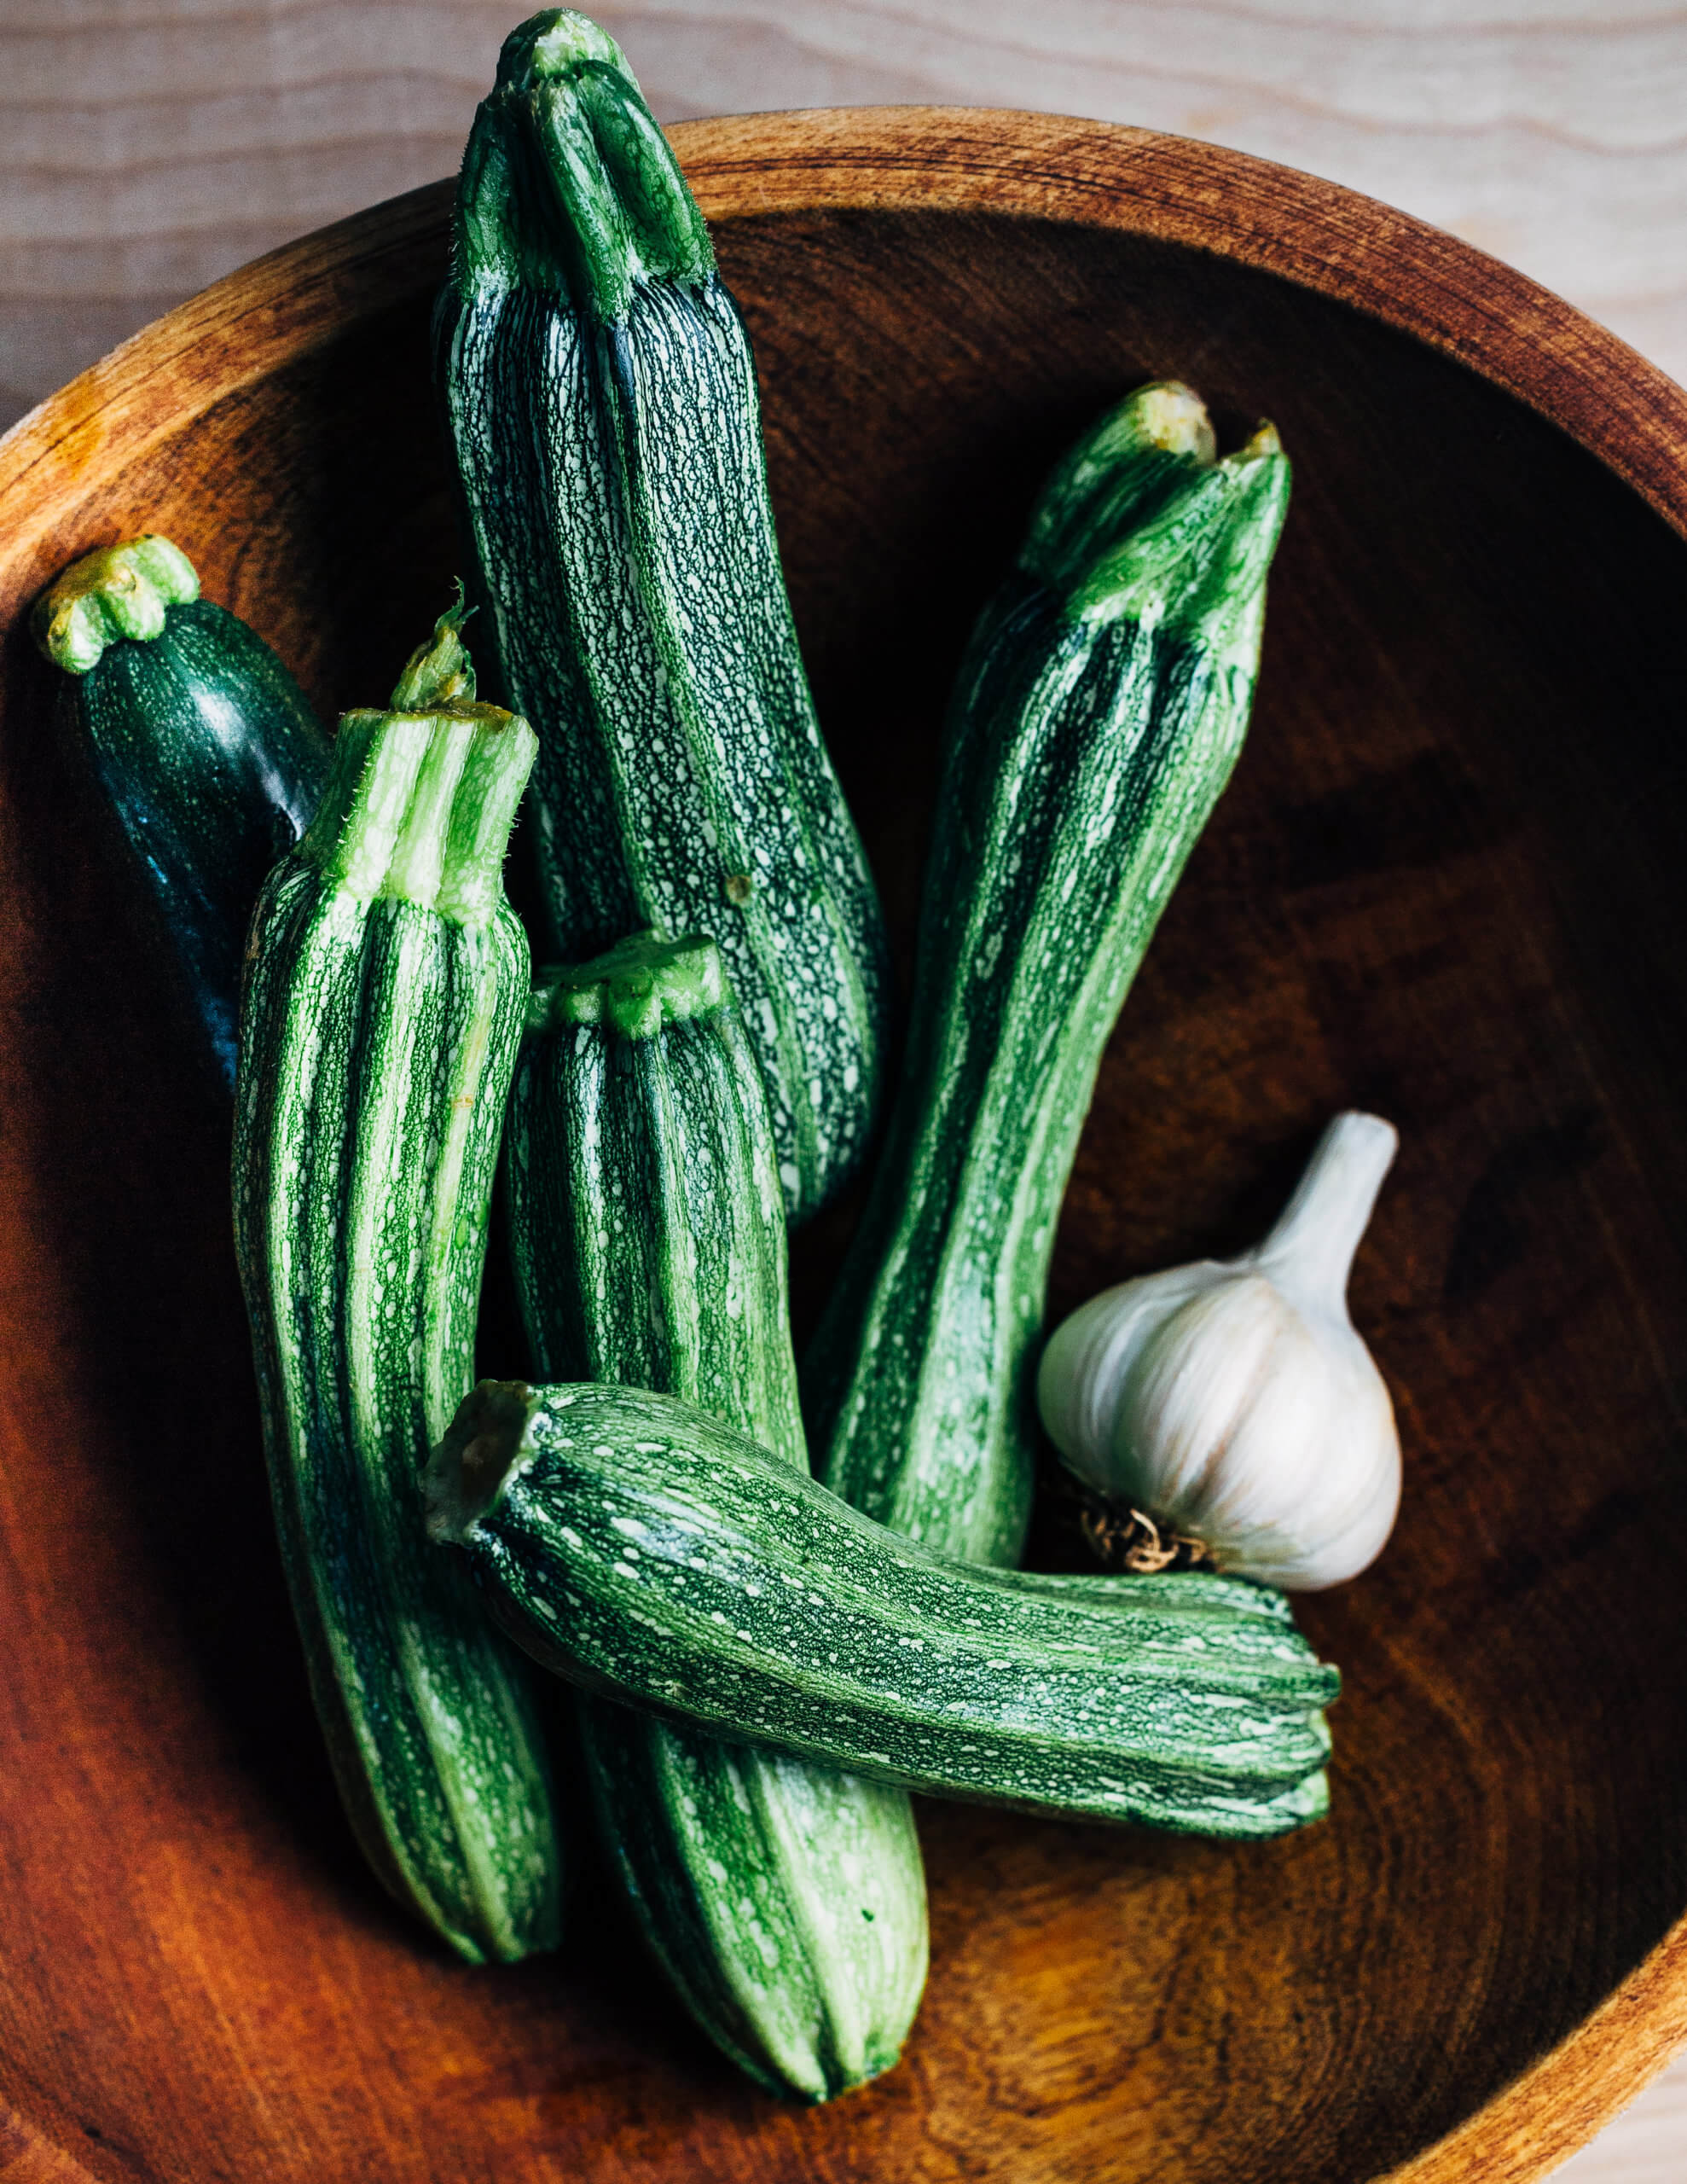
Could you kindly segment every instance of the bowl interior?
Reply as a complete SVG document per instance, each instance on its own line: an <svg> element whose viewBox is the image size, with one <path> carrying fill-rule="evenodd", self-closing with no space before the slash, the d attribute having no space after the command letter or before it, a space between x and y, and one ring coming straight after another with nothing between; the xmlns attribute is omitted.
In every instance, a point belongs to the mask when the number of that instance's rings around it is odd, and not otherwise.
<svg viewBox="0 0 1687 2184"><path fill-rule="evenodd" d="M1176 375L1203 392L1230 442L1269 415L1296 465L1249 746L1162 925L1110 1049L1062 1223L1052 1310L1133 1272L1240 1246L1268 1223L1328 1114L1364 1105L1398 1123L1403 1149L1357 1266L1352 1303L1397 1397L1407 1471L1400 1532L1363 1580L1304 1605L1310 1635L1342 1668L1331 1819L1296 1839L1232 1848L924 1805L934 1932L929 1995L904 2064L872 2091L813 2113L780 2107L738 2081L667 2000L583 1843L571 1938L557 1962L476 1972L443 1961L380 1899L346 1841L317 1742L270 1538L243 1319L227 1239L226 1119L149 952L142 911L88 783L49 735L50 679L13 629L0 744L0 1311L9 1354L0 1515L10 1763L1 1774L1 2048L20 2109L94 2175L289 2178L1123 2179L1343 2184L1391 2171L1460 2123L1582 2020L1661 1937L1687 1902L1687 1649L1680 1643L1687 1158L1676 1095L1687 1049L1680 619L1687 547L1629 488L1522 403L1400 332L1233 259L1102 224L912 207L774 211L722 224L720 260L757 343L780 537L821 713L907 963L946 690L971 617L1009 560L1038 478L1077 429L1134 383ZM87 475L87 491L40 549L48 564L132 527L165 530L297 668L326 712L377 700L445 597L459 558L427 377L429 291L443 260L437 203L415 274L386 308L325 324L319 345ZM829 1269L838 1223L802 1252L805 1310ZM495 1312L487 1368L520 1369Z"/></svg>

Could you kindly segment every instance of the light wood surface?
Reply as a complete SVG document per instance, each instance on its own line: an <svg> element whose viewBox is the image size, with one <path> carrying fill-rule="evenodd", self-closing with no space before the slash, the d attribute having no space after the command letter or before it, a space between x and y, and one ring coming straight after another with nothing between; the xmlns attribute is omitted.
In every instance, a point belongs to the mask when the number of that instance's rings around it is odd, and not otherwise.
<svg viewBox="0 0 1687 2184"><path fill-rule="evenodd" d="M1667 0L1519 0L1505 7L1429 0L1237 0L1210 6L1048 0L1027 16L994 0L901 0L896 6L813 0L658 1L600 11L624 44L664 117L844 101L954 100L1093 113L1216 140L1336 179L1412 210L1521 266L1622 334L1678 377L1687 378L1687 24ZM219 0L79 1L10 0L0 31L0 424L152 316L271 244L449 170L513 9L483 0L231 6ZM1687 2169L1687 2063L1681 2064L1562 2173L1576 2184L1676 2184Z"/></svg>
<svg viewBox="0 0 1687 2184"><path fill-rule="evenodd" d="M1672 0L1041 0L1031 9L986 0L649 0L598 11L622 40L663 119L786 107L903 101L988 104L1087 114L1220 142L1329 177L1410 210L1519 266L1620 333L1679 379L1687 375L1687 20ZM519 12L506 0L9 0L0 20L0 422L61 383L138 324L264 248L453 169L499 40Z"/></svg>
<svg viewBox="0 0 1687 2184"><path fill-rule="evenodd" d="M1417 1516L1365 1579L1304 1606L1314 1642L1343 1664L1336 1823L1250 1851L928 1807L935 1973L907 2061L871 2095L799 2116L744 2088L654 1993L600 1889L583 1886L571 1953L505 1973L442 1964L375 1897L332 1807L273 1562L226 1231L226 1117L185 1066L167 1002L41 723L48 679L17 628L22 607L72 548L153 520L332 703L381 687L443 592L454 552L423 337L443 251L443 191L387 206L242 275L110 358L0 450L0 1317L11 1362L0 1411L0 1612L10 1768L0 1772L0 2154L20 2179L455 2180L1000 2184L1533 2184L1638 2085L1687 2030L1679 1412L1672 1361L1687 1347L1687 1152L1678 1122L1686 1016L1674 603L1687 581L1687 397L1549 296L1431 230L1280 170L1142 133L950 111L695 124L677 136L765 369L773 494L821 713L904 944L941 698L973 607L1052 450L1122 382L1177 374L1202 381L1229 427L1267 408L1298 465L1250 748L1164 924L1102 1075L1062 1229L1053 1309L1122 1272L1233 1247L1261 1225L1331 1107L1358 1098L1398 1118L1407 1150L1358 1269L1354 1306L1401 1398Z"/></svg>

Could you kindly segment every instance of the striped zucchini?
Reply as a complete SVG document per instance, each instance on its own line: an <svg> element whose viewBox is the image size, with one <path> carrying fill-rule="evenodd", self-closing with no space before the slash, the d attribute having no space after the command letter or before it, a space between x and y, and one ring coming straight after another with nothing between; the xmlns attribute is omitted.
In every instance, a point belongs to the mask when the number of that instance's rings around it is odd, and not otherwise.
<svg viewBox="0 0 1687 2184"><path fill-rule="evenodd" d="M427 1467L428 1531L466 1550L495 1614L537 1659L601 1693L820 1762L924 1791L1064 1817L1123 1821L1238 1838L1284 1833L1325 1810L1328 1733L1319 1710L1335 1697L1338 1680L1279 1614L1240 1608L1192 1572L1145 1593L1133 1579L1075 1585L951 1561L873 1522L728 1427L673 1398L623 1387L483 1382L463 1406Z"/></svg>
<svg viewBox="0 0 1687 2184"><path fill-rule="evenodd" d="M156 903L216 1062L232 1088L237 1051L241 961L247 925L264 876L304 830L327 778L330 746L304 695L279 658L240 618L200 597L198 576L188 557L166 538L151 534L97 549L65 569L34 607L32 630L43 654L69 676L61 708L86 746Z"/></svg>
<svg viewBox="0 0 1687 2184"><path fill-rule="evenodd" d="M614 1381L676 1395L734 1426L804 1470L808 1469L788 1321L785 1222L759 1078L713 942L703 935L670 943L641 934L578 969L548 968L534 985L512 1095L507 1146L507 1195L519 1300L533 1359L543 1377Z"/></svg>
<svg viewBox="0 0 1687 2184"><path fill-rule="evenodd" d="M767 495L753 360L741 319L717 276L704 224L615 43L583 16L556 9L533 17L504 44L495 90L479 108L465 155L456 210L453 278L441 298L439 368L469 522L507 692L538 730L533 839L553 954L578 962L640 926L715 934L763 1075L788 1211L805 1217L834 1193L862 1156L880 1089L887 997L885 946L876 894L815 718L783 583Z"/></svg>
<svg viewBox="0 0 1687 2184"><path fill-rule="evenodd" d="M431 1552L422 1534L419 1473L427 1450L468 1387L493 1168L527 985L528 946L501 891L501 864L534 745L525 723L463 696L432 704L449 664L420 659L406 673L418 710L345 715L328 788L303 839L266 881L253 922L238 1087L235 1176L235 1239L252 1330L275 1516L313 1690L346 1813L376 1874L467 1959L513 1959L556 1943L559 1862L543 1747L520 1663L490 1627L462 1573Z"/></svg>
<svg viewBox="0 0 1687 2184"><path fill-rule="evenodd" d="M826 1483L879 1521L963 1560L1017 1562L1029 1513L1035 1443L1034 1369L1055 1224L1104 1048L1162 909L1233 765L1246 726L1257 665L1266 576L1286 507L1289 468L1268 426L1238 455L1217 462L1205 410L1186 388L1141 389L1081 443L1046 486L1017 569L983 618L958 682L924 897L917 986L903 1074L867 1209L803 1368L804 1414Z"/></svg>
<svg viewBox="0 0 1687 2184"><path fill-rule="evenodd" d="M519 1295L535 1360L544 1376L618 1383L682 1397L807 1475L788 1318L785 1216L759 1076L710 939L663 943L646 934L577 970L547 973L534 990L512 1099L506 1149L510 1228ZM583 1695L579 1710L588 1777L604 1832L652 1949L697 2021L733 2059L768 2088L820 2100L871 2078L896 2062L924 1986L927 1950L924 1877L911 1809L904 1792Z"/></svg>

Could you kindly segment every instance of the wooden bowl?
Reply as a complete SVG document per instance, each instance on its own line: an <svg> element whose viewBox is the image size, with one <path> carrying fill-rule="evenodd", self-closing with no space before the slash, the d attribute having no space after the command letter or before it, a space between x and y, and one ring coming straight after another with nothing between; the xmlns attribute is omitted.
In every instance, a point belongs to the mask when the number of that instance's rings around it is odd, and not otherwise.
<svg viewBox="0 0 1687 2184"><path fill-rule="evenodd" d="M1250 746L1158 937L1109 1056L1064 1221L1052 1301L1255 1236L1332 1110L1365 1104L1398 1121L1404 1148L1356 1273L1354 1308L1397 1393L1408 1470L1403 1526L1374 1571L1304 1610L1313 1639L1344 1668L1331 1818L1299 1838L1243 1849L925 1806L934 1944L930 1989L904 2064L871 2091L815 2112L776 2105L720 2063L647 1971L587 1852L566 1951L513 1971L461 1968L388 1907L351 1851L317 1743L273 1549L225 1205L226 1115L147 948L135 890L78 770L49 739L49 681L23 635L26 604L67 557L142 526L171 534L332 708L378 700L444 597L456 556L427 378L426 313L444 263L449 189L422 190L275 254L163 319L25 421L0 448L0 610L7 624L0 768L0 1317L6 1348L0 1502L5 1727L0 1774L0 2170L20 2179L362 2180L1140 2180L1308 2184L1537 2178L1588 2136L1687 2034L1687 1464L1686 858L1682 855L1687 397L1568 307L1451 239L1331 187L1207 147L1057 119L919 109L752 117L675 132L763 367L774 502L819 703L907 953L943 694L971 616L1007 561L1039 473L1077 428L1136 382L1176 375L1203 390L1231 435L1269 415L1297 464Z"/></svg>

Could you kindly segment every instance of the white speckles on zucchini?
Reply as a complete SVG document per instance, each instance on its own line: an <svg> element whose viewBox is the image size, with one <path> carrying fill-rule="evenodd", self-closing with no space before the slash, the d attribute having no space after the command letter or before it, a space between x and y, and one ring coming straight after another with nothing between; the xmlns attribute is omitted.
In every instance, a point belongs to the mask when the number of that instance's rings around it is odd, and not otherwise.
<svg viewBox="0 0 1687 2184"><path fill-rule="evenodd" d="M1043 1578L951 1562L873 1523L704 1414L647 1391L600 1385L530 1390L486 1383L466 1404L429 1466L430 1530L465 1548L500 1619L539 1659L594 1687L716 1732L915 1788L1071 1817L1132 1820L1169 1829L1238 1837L1272 1835L1320 1815L1329 1736L1320 1714L1338 1685L1295 1629L1279 1595L1190 1572L1168 1582ZM635 1600L617 1576L614 1515L636 1515L648 1528ZM556 1423L583 1411L594 1427L589 1449ZM464 1478L462 1450L474 1445L489 1452L474 1481ZM582 1545L566 1545L558 1525L564 1508Z"/></svg>
<svg viewBox="0 0 1687 2184"><path fill-rule="evenodd" d="M252 1330L272 1492L282 1556L317 1706L345 1806L371 1866L391 1890L469 1960L516 1958L557 1942L560 1864L542 1736L526 1692L526 1668L490 1627L472 1589L426 1547L418 1480L425 1454L467 1388L498 1130L527 983L527 944L498 885L504 845L532 753L531 735L510 716L470 706L426 714L347 716L328 792L304 839L265 883L252 927L238 1084L235 1171L235 1242Z"/></svg>
<svg viewBox="0 0 1687 2184"><path fill-rule="evenodd" d="M454 278L440 300L440 369L467 508L505 682L539 733L535 838L552 950L579 961L640 926L716 936L763 1074L790 1215L805 1217L833 1194L862 1157L880 1089L888 996L882 918L861 847L821 740L798 653L768 503L753 357L737 309L717 278L704 225L623 61L541 64L525 25L506 45L496 87L478 113L459 185Z"/></svg>
<svg viewBox="0 0 1687 2184"><path fill-rule="evenodd" d="M1184 389L1149 388L1104 420L1057 472L1038 507L1019 567L983 616L959 678L925 893L915 999L901 1085L869 1203L803 1369L804 1411L820 1473L833 1490L883 1522L959 1558L1011 1564L1019 1558L1030 1505L1035 1426L1032 1384L1054 1228L1102 1052L1167 896L1231 772L1251 705L1264 580L1286 506L1289 469L1272 434L1219 462L1199 403Z"/></svg>
<svg viewBox="0 0 1687 2184"><path fill-rule="evenodd" d="M806 1472L786 1304L785 1221L759 1076L708 940L662 943L643 935L577 971L542 973L517 1074L508 1136L510 1224L520 1305L542 1371L679 1393ZM901 1792L584 1698L580 1712L588 1776L607 1839L652 1949L699 2023L739 2065L771 2088L820 2100L871 2077L896 2060L923 1987L926 1951L924 1877L908 1801ZM658 1594L713 1583L705 1620L722 1644L753 1648L753 1616L790 1608L768 1601L764 1580L687 1527L678 1548L671 1519L596 1498L629 1621L663 1647ZM557 1529L565 1552L590 1553L578 1519ZM662 1458L666 1442L635 1437L631 1460ZM613 1445L598 1440L593 1456L612 1461Z"/></svg>

